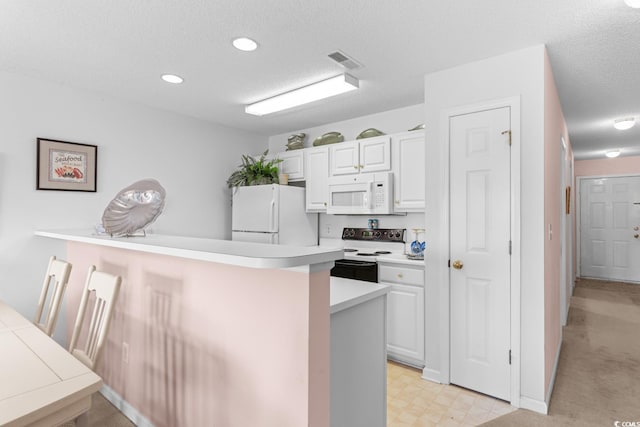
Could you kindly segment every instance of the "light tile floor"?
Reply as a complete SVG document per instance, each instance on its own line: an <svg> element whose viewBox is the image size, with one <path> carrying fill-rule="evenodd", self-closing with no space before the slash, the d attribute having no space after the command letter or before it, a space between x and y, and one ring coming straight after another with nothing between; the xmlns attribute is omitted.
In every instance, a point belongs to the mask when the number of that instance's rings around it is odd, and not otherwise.
<svg viewBox="0 0 640 427"><path fill-rule="evenodd" d="M433 426L460 427L476 426L515 410L509 403L455 386L434 383L421 378L421 371L392 362L387 363L387 427L429 427Z"/></svg>

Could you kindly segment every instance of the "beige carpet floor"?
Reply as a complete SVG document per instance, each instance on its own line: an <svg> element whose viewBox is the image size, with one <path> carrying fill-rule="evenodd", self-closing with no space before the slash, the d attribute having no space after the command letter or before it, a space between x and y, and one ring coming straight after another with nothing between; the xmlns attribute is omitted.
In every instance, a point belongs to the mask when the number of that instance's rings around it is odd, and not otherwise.
<svg viewBox="0 0 640 427"><path fill-rule="evenodd" d="M483 424L488 427L567 426L584 426L613 427L615 421L640 423L640 285L582 279L578 281L571 302L568 321L563 333L563 341L555 384L547 417L524 409L516 411Z"/></svg>

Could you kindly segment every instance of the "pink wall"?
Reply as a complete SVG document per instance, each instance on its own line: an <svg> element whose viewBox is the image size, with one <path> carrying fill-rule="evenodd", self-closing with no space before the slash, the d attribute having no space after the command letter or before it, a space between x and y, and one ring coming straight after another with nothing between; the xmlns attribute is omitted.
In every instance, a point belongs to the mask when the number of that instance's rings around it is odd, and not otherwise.
<svg viewBox="0 0 640 427"><path fill-rule="evenodd" d="M572 181L569 172L573 156L566 126L551 67L546 50L545 51L544 71L545 81L544 106L544 170L544 207L545 229L541 231L545 234L544 259L544 322L545 389L547 392L551 383L557 354L560 348L562 336L561 313L561 284L561 221L565 211L564 200L564 191L561 178L561 161L565 163L565 180L567 187ZM567 152L565 158L561 159L562 153L561 137L564 137L567 147ZM549 224L552 229L553 237L549 240L548 231ZM572 215L575 210L571 208ZM571 264L574 260L568 260Z"/></svg>
<svg viewBox="0 0 640 427"><path fill-rule="evenodd" d="M68 246L67 258L74 265L67 294L68 317L73 320L89 264L95 264L99 270L121 275L123 283L103 359L97 370L107 385L157 426L266 426L270 427L329 426L329 283L328 270L310 274L283 270L253 269L71 242ZM128 362L125 358L124 342L128 347ZM74 322L69 322L68 331L69 336Z"/></svg>
<svg viewBox="0 0 640 427"><path fill-rule="evenodd" d="M575 176L604 176L613 175L636 174L640 174L640 156L632 156L630 157L620 157L611 159L607 158L591 160L577 160L575 163Z"/></svg>

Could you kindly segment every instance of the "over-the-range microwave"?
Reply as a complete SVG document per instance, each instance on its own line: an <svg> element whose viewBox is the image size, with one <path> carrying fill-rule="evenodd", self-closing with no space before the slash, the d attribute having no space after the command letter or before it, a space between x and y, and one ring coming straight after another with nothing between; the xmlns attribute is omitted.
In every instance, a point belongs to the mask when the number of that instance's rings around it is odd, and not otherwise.
<svg viewBox="0 0 640 427"><path fill-rule="evenodd" d="M393 214L393 176L392 172L377 172L375 173L365 173L353 175L335 176L329 178L329 203L326 210L328 214Z"/></svg>

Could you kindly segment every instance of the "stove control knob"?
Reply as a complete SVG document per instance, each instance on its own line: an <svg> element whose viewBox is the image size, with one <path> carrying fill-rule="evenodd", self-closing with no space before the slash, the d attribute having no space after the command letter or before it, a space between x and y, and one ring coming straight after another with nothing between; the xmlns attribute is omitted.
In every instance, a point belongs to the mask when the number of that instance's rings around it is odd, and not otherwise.
<svg viewBox="0 0 640 427"><path fill-rule="evenodd" d="M377 231L374 233L375 237L379 238L381 236L381 232L379 231Z"/></svg>
<svg viewBox="0 0 640 427"><path fill-rule="evenodd" d="M395 236L396 238L400 238L400 233L398 232L396 232Z"/></svg>

